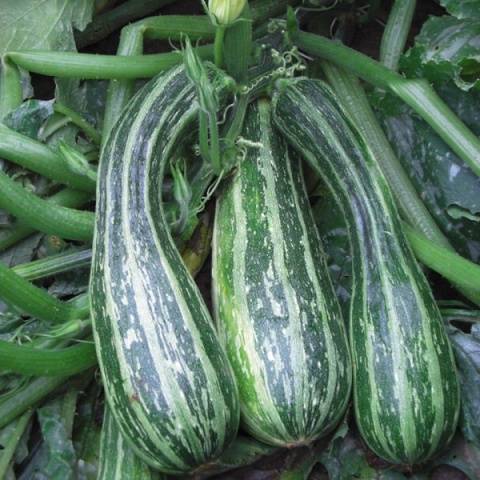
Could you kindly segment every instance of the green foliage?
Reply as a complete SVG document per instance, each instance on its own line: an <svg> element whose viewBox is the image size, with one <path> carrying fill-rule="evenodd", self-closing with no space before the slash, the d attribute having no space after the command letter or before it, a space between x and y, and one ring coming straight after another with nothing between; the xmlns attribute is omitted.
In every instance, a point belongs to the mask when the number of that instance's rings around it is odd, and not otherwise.
<svg viewBox="0 0 480 480"><path fill-rule="evenodd" d="M387 135L394 150L415 188L439 226L458 252L477 263L480 259L480 180L462 160L458 158L439 136L421 119L407 107L392 96L376 96L372 99L383 122ZM480 97L479 91L463 92L452 84L445 84L439 90L439 94L475 133L480 134L480 112L477 107Z"/></svg>
<svg viewBox="0 0 480 480"><path fill-rule="evenodd" d="M478 19L466 18L460 19L450 16L430 17L424 24L420 33L416 38L414 47L409 50L401 61L400 65L402 70L410 77L424 77L438 84L453 79L458 87L467 91L471 89L480 87L480 23Z"/></svg>

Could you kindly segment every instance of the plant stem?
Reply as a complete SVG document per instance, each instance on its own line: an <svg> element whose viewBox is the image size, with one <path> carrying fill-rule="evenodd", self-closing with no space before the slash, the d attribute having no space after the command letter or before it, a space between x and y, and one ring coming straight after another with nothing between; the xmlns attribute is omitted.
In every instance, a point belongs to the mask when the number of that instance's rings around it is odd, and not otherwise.
<svg viewBox="0 0 480 480"><path fill-rule="evenodd" d="M6 58L4 56L1 61L0 69L0 120L4 118L9 113L18 107L23 102L23 96L20 73L16 65L15 65Z"/></svg>
<svg viewBox="0 0 480 480"><path fill-rule="evenodd" d="M252 53L253 45L252 21L249 7L247 5L241 17L232 25L227 28L223 44L224 52L224 62L226 67L226 71L239 83L246 83L248 76L248 68Z"/></svg>
<svg viewBox="0 0 480 480"><path fill-rule="evenodd" d="M13 215L24 224L44 233L56 235L62 238L73 240L89 241L93 238L94 222L94 214L91 212L76 210L53 204L39 197L25 189L17 182L13 180L4 172L0 171L0 208L4 209Z"/></svg>
<svg viewBox="0 0 480 480"><path fill-rule="evenodd" d="M8 394L2 396L0 400L0 429L7 425L17 417L29 409L35 406L46 398L50 394L58 388L68 383L69 377L40 377L29 380L19 388Z"/></svg>
<svg viewBox="0 0 480 480"><path fill-rule="evenodd" d="M80 208L92 199L92 195L88 193L69 189L64 189L44 200L54 205L58 205L71 208ZM0 239L0 251L3 251L19 242L35 232L35 229L29 226L18 223L8 231L9 232Z"/></svg>
<svg viewBox="0 0 480 480"><path fill-rule="evenodd" d="M214 62L217 67L222 68L223 64L224 50L224 41L226 29L226 26L219 24L216 28L214 44Z"/></svg>
<svg viewBox="0 0 480 480"><path fill-rule="evenodd" d="M16 449L30 421L33 412L32 410L28 410L21 416L5 427L1 433L2 435L8 434L6 441L2 441L1 446L2 448L0 452L0 478L6 478L6 473L14 455Z"/></svg>
<svg viewBox="0 0 480 480"><path fill-rule="evenodd" d="M85 249L73 252L64 252L34 261L18 265L12 268L15 273L28 281L37 280L76 269L81 268L89 267L92 256L92 249Z"/></svg>
<svg viewBox="0 0 480 480"><path fill-rule="evenodd" d="M365 55L339 43L317 35L300 31L293 31L290 36L296 45L310 55L318 56L346 69L368 82L378 87L389 90L396 94L418 113L431 126L459 157L463 159L476 174L480 176L480 139L473 134L435 92L428 82L421 80L411 80L405 78Z"/></svg>
<svg viewBox="0 0 480 480"><path fill-rule="evenodd" d="M7 341L0 340L0 364L2 370L28 376L71 376L82 372L96 365L97 361L93 343L79 343L73 346L56 350L49 350L14 344Z"/></svg>
<svg viewBox="0 0 480 480"><path fill-rule="evenodd" d="M87 26L83 32L77 32L75 35L77 49L80 49L104 39L116 30L129 23L151 14L166 5L173 3L173 0L145 0L141 1L135 0L128 0L117 7L111 10L96 16L92 22Z"/></svg>
<svg viewBox="0 0 480 480"><path fill-rule="evenodd" d="M78 317L78 310L69 304L59 300L42 289L36 286L24 279L0 262L0 298L9 304L34 317L50 322L56 323L61 322Z"/></svg>
<svg viewBox="0 0 480 480"><path fill-rule="evenodd" d="M464 258L452 251L444 247L437 245L405 223L404 230L415 254L420 261L427 266L455 284L476 293L477 295L476 303L480 306L480 266Z"/></svg>
<svg viewBox="0 0 480 480"><path fill-rule="evenodd" d="M95 182L82 175L77 174L67 167L63 158L53 151L46 145L25 135L19 133L0 123L0 156L5 159L22 167L37 173L58 182L77 189L89 192L95 192Z"/></svg>
<svg viewBox="0 0 480 480"><path fill-rule="evenodd" d="M177 51L173 52L125 57L112 55L103 55L69 52L24 51L22 52L9 52L8 57L19 66L31 72L49 76L62 78L99 79L128 79L149 78L182 62L183 58L181 52ZM198 55L204 59L213 59L213 45L204 45L196 48Z"/></svg>
<svg viewBox="0 0 480 480"><path fill-rule="evenodd" d="M403 53L410 29L416 5L416 0L395 0L388 19L382 38L380 48L380 60L382 64L393 71L397 71L400 57Z"/></svg>
<svg viewBox="0 0 480 480"><path fill-rule="evenodd" d="M80 128L95 144L99 145L101 141L101 136L92 125L79 114L63 104L55 101L54 108L55 112L59 113L63 115L68 118L71 122Z"/></svg>

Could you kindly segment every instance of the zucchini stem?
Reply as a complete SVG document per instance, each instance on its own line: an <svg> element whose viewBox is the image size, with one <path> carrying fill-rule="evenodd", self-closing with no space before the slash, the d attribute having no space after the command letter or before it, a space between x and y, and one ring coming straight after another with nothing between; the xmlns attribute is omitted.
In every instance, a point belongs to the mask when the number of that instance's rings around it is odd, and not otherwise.
<svg viewBox="0 0 480 480"><path fill-rule="evenodd" d="M410 29L416 5L416 0L395 0L388 19L382 38L380 48L380 62L392 71L397 71L400 57L404 50Z"/></svg>
<svg viewBox="0 0 480 480"><path fill-rule="evenodd" d="M12 214L24 224L44 233L55 235L66 239L84 241L89 241L93 238L94 222L94 214L91 212L76 210L54 204L43 199L28 191L2 171L0 171L0 207Z"/></svg>

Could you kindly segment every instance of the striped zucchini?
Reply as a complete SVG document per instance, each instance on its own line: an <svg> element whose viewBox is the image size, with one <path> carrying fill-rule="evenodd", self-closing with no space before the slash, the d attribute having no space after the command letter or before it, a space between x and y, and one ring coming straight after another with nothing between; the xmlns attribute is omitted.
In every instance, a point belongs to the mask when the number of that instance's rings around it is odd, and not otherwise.
<svg viewBox="0 0 480 480"><path fill-rule="evenodd" d="M149 467L138 457L134 453L130 447L123 438L113 416L107 404L105 409L100 442L100 450L99 467L97 480L155 480L166 479L166 476L160 475L151 471Z"/></svg>
<svg viewBox="0 0 480 480"><path fill-rule="evenodd" d="M321 176L330 189L346 220L353 256L353 287L350 314L350 339L354 369L354 401L357 424L368 445L380 456L393 463L413 464L427 460L446 444L454 434L459 412L459 389L452 349L443 326L441 316L428 284L405 239L394 201L383 176L357 132L350 124L333 93L324 83L305 79L289 82L279 82L274 100L274 119L278 128Z"/></svg>
<svg viewBox="0 0 480 480"><path fill-rule="evenodd" d="M184 265L172 239L162 208L161 195L162 181L166 163L193 124L199 110L194 86L188 79L183 67L177 67L153 79L131 101L110 133L101 155L97 196L97 208L90 292L95 343L108 403L123 435L137 454L151 466L167 473L188 472L218 457L236 435L239 419L238 395L232 372L215 332L212 320L194 281Z"/></svg>
<svg viewBox="0 0 480 480"><path fill-rule="evenodd" d="M351 365L344 323L328 272L309 204L299 163L291 160L285 143L273 129L269 101L261 101L250 107L242 136L253 142L233 179L217 202L213 247L213 289L217 326L236 376L240 395L242 419L246 429L255 437L271 445L286 446L308 443L333 428L344 412L349 399L351 383Z"/></svg>

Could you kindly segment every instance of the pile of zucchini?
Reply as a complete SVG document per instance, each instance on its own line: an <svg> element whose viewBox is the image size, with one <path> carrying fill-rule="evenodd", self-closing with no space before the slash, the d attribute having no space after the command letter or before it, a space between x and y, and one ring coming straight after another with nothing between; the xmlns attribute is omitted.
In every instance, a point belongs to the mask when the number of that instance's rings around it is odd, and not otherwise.
<svg viewBox="0 0 480 480"><path fill-rule="evenodd" d="M206 475L223 470L230 450L248 434L268 451L309 445L333 432L351 409L364 443L379 457L395 465L420 465L444 450L456 432L461 405L455 360L438 305L416 256L424 262L428 238L454 265L443 272L470 301L478 302L480 290L458 279L462 267L478 276L478 267L455 254L427 228L432 219L402 197L402 186L364 125L366 110L354 110L346 93L363 92L354 75L398 95L430 123L473 169L480 163L480 142L423 82L406 80L395 72L341 44L299 29L303 17L285 9L288 2L210 0L206 16L193 17L151 17L123 28L117 57L108 57L83 75L78 68L86 58L27 52L10 53L8 66L58 76L62 60L72 65L71 76L110 79L102 135L82 124L86 135L97 145L98 167L67 145L57 152L31 140L31 156L15 160L15 132L0 124L0 154L69 187L54 198L40 200L0 171L0 206L18 218L20 236L37 230L71 240L90 242L93 250L58 259L54 271L91 264L89 293L71 302L60 301L28 281L50 273L53 261L44 260L36 277L33 264L23 272L0 265L0 297L29 316L59 324L57 334L48 341L20 346L0 340L0 366L10 373L50 379L43 395L30 396L25 408L6 411L2 426L17 419L74 375L92 375L97 361L105 396L98 479L156 478L157 471L167 475ZM346 228L350 257L351 291L347 309L340 305L310 198L318 184L329 194ZM182 49L164 54L142 55L142 37L180 39ZM211 276L211 298L199 289L194 278L211 252ZM95 212L78 209L90 200L96 187ZM313 70L300 52L322 59ZM62 108L58 109L81 126L83 119ZM152 77L138 90L135 77ZM123 67L122 57L138 70Z"/></svg>

